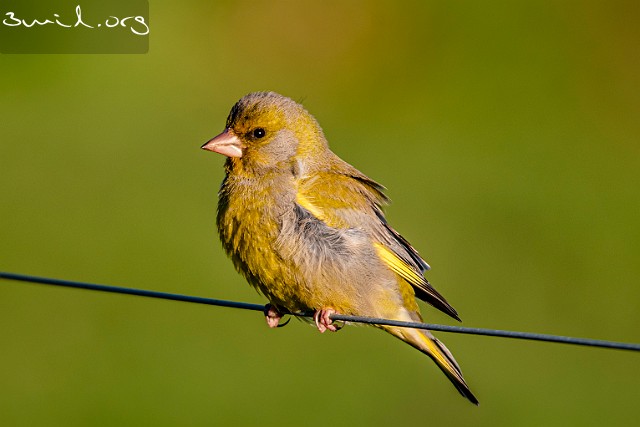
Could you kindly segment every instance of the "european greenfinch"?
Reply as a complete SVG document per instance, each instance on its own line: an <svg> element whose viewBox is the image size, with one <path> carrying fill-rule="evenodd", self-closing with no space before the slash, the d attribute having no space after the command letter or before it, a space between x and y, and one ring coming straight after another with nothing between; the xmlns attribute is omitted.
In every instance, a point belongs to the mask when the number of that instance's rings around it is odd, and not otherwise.
<svg viewBox="0 0 640 427"><path fill-rule="evenodd" d="M415 296L458 320L457 312L425 279L424 272L430 268L413 247L387 223L382 208L388 201L383 187L341 159L331 151L318 123L299 103L273 92L256 92L245 96L232 107L223 132L204 144L201 148L228 156L225 165L226 175L219 191L217 226L222 244L237 270L271 302L264 309L269 327L277 327L283 313L312 312L319 332L338 330L330 317L335 313L417 322L422 321ZM468 387L451 352L427 330L382 325L378 327L406 342L430 357L451 381L462 395L475 404L477 400Z"/></svg>

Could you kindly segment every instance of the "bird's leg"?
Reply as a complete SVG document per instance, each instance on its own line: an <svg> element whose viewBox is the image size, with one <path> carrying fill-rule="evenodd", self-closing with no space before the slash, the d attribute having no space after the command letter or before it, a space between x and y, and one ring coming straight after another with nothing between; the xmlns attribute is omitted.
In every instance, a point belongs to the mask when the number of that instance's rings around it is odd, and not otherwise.
<svg viewBox="0 0 640 427"><path fill-rule="evenodd" d="M332 308L322 308L324 309L317 310L314 315L314 319L316 326L321 333L323 333L327 330L334 332L340 330L333 324L333 320L329 317L337 312Z"/></svg>
<svg viewBox="0 0 640 427"><path fill-rule="evenodd" d="M274 328L278 327L280 319L284 316L280 313L274 305L270 304L266 304L264 310L265 317L267 323L270 328Z"/></svg>

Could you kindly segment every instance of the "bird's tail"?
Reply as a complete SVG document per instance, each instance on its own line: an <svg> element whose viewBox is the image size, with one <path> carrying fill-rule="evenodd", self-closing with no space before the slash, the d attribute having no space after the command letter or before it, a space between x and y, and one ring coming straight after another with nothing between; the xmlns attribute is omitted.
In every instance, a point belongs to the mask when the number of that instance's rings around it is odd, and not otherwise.
<svg viewBox="0 0 640 427"><path fill-rule="evenodd" d="M476 405L479 405L478 401L469 388L464 379L460 368L450 351L446 348L444 344L438 340L427 330L423 330L390 326L382 326L383 329L406 342L423 353L429 356L437 365L463 396Z"/></svg>

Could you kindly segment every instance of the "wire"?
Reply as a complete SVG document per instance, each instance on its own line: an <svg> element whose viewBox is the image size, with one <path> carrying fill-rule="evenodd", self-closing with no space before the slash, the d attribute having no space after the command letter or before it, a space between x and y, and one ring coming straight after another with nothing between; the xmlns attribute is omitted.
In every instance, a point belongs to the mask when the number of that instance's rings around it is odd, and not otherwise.
<svg viewBox="0 0 640 427"><path fill-rule="evenodd" d="M12 273L0 272L0 278L11 280L50 285L82 289L123 294L178 301L210 305L258 311L264 311L264 305L246 303L206 298L139 289L114 286L110 286L64 280L32 276Z"/></svg>
<svg viewBox="0 0 640 427"><path fill-rule="evenodd" d="M413 322L408 322L385 319L337 314L330 315L332 320L377 325L386 325L446 332L542 341L596 347L635 351L640 351L640 344L608 341L602 340L513 331L443 325ZM169 293L115 286L110 286L26 275L4 272L0 272L0 279L42 284L114 293L201 304L234 308L264 312L265 307L263 305ZM309 313L286 313L300 317L310 317Z"/></svg>
<svg viewBox="0 0 640 427"><path fill-rule="evenodd" d="M339 320L370 324L398 326L436 331L466 334L490 336L541 341L597 347L627 350L640 351L640 344L617 342L584 338L580 338L545 334L514 331L464 327L422 323L398 321L357 316L348 316L336 314L331 316L332 320Z"/></svg>

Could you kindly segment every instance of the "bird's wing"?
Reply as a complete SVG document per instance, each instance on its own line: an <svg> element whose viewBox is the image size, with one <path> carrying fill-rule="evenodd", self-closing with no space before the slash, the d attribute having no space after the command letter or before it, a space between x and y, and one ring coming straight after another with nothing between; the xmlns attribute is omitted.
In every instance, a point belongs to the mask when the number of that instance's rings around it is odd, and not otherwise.
<svg viewBox="0 0 640 427"><path fill-rule="evenodd" d="M297 182L297 204L330 227L339 228L362 228L372 236L377 254L384 263L413 287L417 297L454 318L460 320L456 311L430 284L424 277L424 273L429 267L407 240L387 224L381 207L389 202L383 192L384 187L368 178L352 166L345 163L336 168L299 178Z"/></svg>

